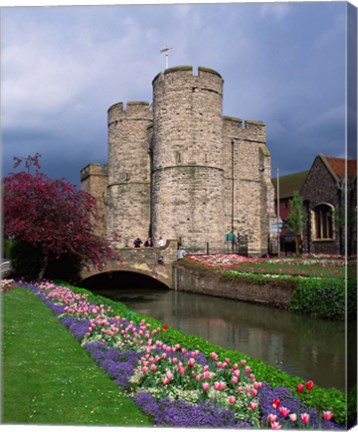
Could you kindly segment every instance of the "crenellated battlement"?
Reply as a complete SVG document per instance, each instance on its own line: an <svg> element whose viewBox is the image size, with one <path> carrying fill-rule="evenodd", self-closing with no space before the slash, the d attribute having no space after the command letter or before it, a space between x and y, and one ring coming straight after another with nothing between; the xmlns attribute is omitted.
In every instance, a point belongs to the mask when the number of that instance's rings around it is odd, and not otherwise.
<svg viewBox="0 0 358 432"><path fill-rule="evenodd" d="M119 121L128 120L151 120L152 116L151 103L144 101L130 101L132 102L127 102L126 107L123 102L112 105L108 110L108 126L117 126Z"/></svg>
<svg viewBox="0 0 358 432"><path fill-rule="evenodd" d="M213 78L219 80L219 82L223 83L223 79L221 75L216 71L210 68L199 66L197 75L194 72L192 66L179 66L175 67L169 68L162 72L158 73L152 82L152 85L155 86L157 82L161 82L169 78L172 80L189 80L191 83L191 80L196 80L205 82L207 80L213 80Z"/></svg>
<svg viewBox="0 0 358 432"><path fill-rule="evenodd" d="M263 129L267 128L265 123L261 121L251 120L243 120L240 118L233 117L229 116L223 116L224 121L233 123L236 126L243 129L258 129L263 128Z"/></svg>
<svg viewBox="0 0 358 432"><path fill-rule="evenodd" d="M81 182L85 180L90 176L107 176L108 174L108 164L104 164L103 166L99 163L90 163L87 165L82 169L81 170L80 175L81 173Z"/></svg>

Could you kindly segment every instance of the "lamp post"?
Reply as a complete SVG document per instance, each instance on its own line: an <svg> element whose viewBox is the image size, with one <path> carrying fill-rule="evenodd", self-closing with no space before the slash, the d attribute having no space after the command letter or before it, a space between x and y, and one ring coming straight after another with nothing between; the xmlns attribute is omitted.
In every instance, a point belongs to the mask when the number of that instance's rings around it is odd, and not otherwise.
<svg viewBox="0 0 358 432"><path fill-rule="evenodd" d="M280 255L280 235L281 227L280 208L280 187L279 172L279 168L276 168L277 176L277 182L276 189L277 195L276 200L277 198L277 205L276 203L277 209L276 213L277 217L277 246L278 258Z"/></svg>

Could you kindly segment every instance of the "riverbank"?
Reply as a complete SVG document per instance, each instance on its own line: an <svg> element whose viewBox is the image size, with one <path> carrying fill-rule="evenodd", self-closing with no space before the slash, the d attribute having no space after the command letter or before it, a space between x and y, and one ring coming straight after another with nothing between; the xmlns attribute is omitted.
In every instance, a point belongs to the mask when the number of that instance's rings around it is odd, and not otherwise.
<svg viewBox="0 0 358 432"><path fill-rule="evenodd" d="M347 318L356 321L357 311L356 272L355 261L348 266L348 277L345 276L345 261L341 259L326 258L286 259L253 259L232 255L211 256L207 255L189 255L173 264L173 285L174 289L262 304L283 308L316 318L343 321Z"/></svg>
<svg viewBox="0 0 358 432"><path fill-rule="evenodd" d="M261 397L258 402L254 402L255 398L260 397L256 394L251 394L255 389L253 384L257 382L260 390L260 383L265 385L262 394L270 395L269 398L274 396L277 388L286 384L286 389L283 395L279 392L284 407L286 402L285 397L290 394L290 400L296 400L296 409L298 401L302 409L310 410L312 408L304 407L305 404L318 409L327 410L334 409L335 418L342 422L344 418L344 395L340 392L333 390L323 390L316 386L310 391L306 390L301 393L297 393L297 385L302 383L297 378L289 377L273 368L268 367L261 362L256 362L237 352L224 350L207 343L199 338L193 337L182 333L172 329L166 329L164 324L149 318L145 321L145 326L149 326L154 330L158 329L151 338L153 340L150 346L154 347L155 340L161 341L160 346L162 350L164 344L172 347L180 345L181 348L185 347L185 350L192 350L199 353L195 356L203 355L209 360L214 348L219 359L223 363L227 362L230 357L230 363L226 364L240 364L239 368L242 369L241 376L247 380L249 386L251 382L250 394L243 393L246 397L246 404L248 401L247 399L250 395L250 399L253 404L257 403L254 410L247 404L248 414L246 420L253 420L258 418L250 412L257 409L261 416L265 411L264 404ZM120 305L102 298L92 296L87 293L86 302L90 300L92 304L102 304L102 310L107 310L109 306L113 310L107 315L112 316L119 313L125 316L127 323L132 322L132 324L127 324L126 330L130 326L132 332L137 332L143 324L143 317L128 310ZM112 346L114 342L114 335L108 335L108 328L104 335L101 330L107 328L102 326L96 327L95 334L86 336L82 343L88 344L89 342L93 343L97 335L101 337L96 340L100 341L102 336L105 336L106 343ZM54 302L58 304L61 299L58 295L59 291L52 287L55 291L47 289L43 292L42 296L47 295L47 302ZM68 318L74 317L76 322L86 320L83 314L83 307L81 312L79 307L70 309L73 311L68 314ZM165 369L170 364L173 369L173 363L166 363L169 359L165 360L166 356L160 356L159 362L156 367L166 375ZM138 378L141 383L140 389L148 389L148 381L142 381L143 364L140 374L137 370L136 378L132 382L133 386ZM85 291L71 287L74 293L78 293L77 296L81 299ZM61 288L62 293L66 292L68 296L75 298L77 294L73 295ZM140 347L140 340L138 340L131 348ZM239 401L241 396L236 392L235 403ZM234 406L229 405L230 403L225 399L226 404L231 410ZM153 370L153 379L156 376L160 378L162 374L156 375ZM250 381L249 375L254 375L254 381ZM74 320L70 326L74 330L75 324ZM216 369L212 372L217 375L220 372ZM270 391L267 387L265 383L273 387ZM165 393L169 388L161 386ZM316 418L312 412L311 417L312 421ZM210 360L210 367L217 366L212 364L212 360ZM276 408L269 407L273 412ZM225 366L222 371L225 376ZM243 367L242 362L248 366ZM156 344L155 344L156 349L160 347ZM247 372L246 367L251 367ZM196 381L196 389L199 381ZM175 387L173 382L171 388ZM225 390L222 395L227 394ZM279 417L283 422L284 418ZM276 412L280 415L277 408ZM130 342L133 343L132 337ZM262 379L266 381L258 381ZM84 338L83 333L81 338ZM140 402L143 403L143 398ZM230 380L226 383L229 384ZM125 345L122 349L126 347ZM115 336L119 337L120 335Z"/></svg>

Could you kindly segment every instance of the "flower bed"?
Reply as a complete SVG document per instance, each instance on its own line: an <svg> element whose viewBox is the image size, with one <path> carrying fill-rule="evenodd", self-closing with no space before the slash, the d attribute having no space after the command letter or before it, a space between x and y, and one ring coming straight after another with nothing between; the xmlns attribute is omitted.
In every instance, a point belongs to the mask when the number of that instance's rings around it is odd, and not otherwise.
<svg viewBox="0 0 358 432"><path fill-rule="evenodd" d="M340 428L332 420L333 415L330 411L320 412L305 405L299 397L299 392L311 392L314 384L310 381L299 386L295 395L287 389L271 388L269 384L257 380L254 372L244 359L236 363L227 358L221 358L213 351L208 357L198 350L190 350L179 344L164 343L166 326L154 327L143 319L137 324L127 316L116 315L111 307L89 301L87 294L76 294L68 288L57 286L51 283L29 286L46 303L81 343L84 348L118 385L127 389L139 407L152 416L155 424L161 426L246 428L296 428L302 426L313 428L331 429Z"/></svg>
<svg viewBox="0 0 358 432"><path fill-rule="evenodd" d="M344 278L345 261L342 257L338 256L334 259L333 257L309 255L298 258L291 257L279 258L249 258L233 254L229 254L207 255L203 254L201 255L188 255L183 259L187 262L206 268L222 271L231 270L239 272L248 272L269 277L278 277L286 275L291 276L313 277L336 278ZM355 270L354 261L350 261L349 264L352 270Z"/></svg>

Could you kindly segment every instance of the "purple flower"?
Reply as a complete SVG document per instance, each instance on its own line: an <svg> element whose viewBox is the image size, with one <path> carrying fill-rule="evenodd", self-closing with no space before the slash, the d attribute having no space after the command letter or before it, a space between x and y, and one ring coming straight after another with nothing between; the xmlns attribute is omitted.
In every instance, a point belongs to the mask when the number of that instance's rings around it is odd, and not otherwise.
<svg viewBox="0 0 358 432"><path fill-rule="evenodd" d="M106 371L110 378L115 380L115 383L119 386L126 388L130 388L130 379L138 363L139 354L132 350L128 350L121 352L113 347L109 347L104 344L96 342L98 343L89 343L85 344L85 348L102 369Z"/></svg>
<svg viewBox="0 0 358 432"><path fill-rule="evenodd" d="M60 319L61 323L68 327L68 328L73 335L77 340L81 340L86 334L88 330L89 325L89 321L87 320L80 320L74 317L65 317Z"/></svg>
<svg viewBox="0 0 358 432"><path fill-rule="evenodd" d="M180 400L171 401L168 397L158 401L152 396L144 392L140 392L133 398L138 407L142 409L145 413L153 417L156 425L161 426L184 427L203 427L226 428L251 428L250 424L246 422L239 422L235 417L233 412L229 409L222 408L208 402L202 402L197 405L193 405L187 402Z"/></svg>

